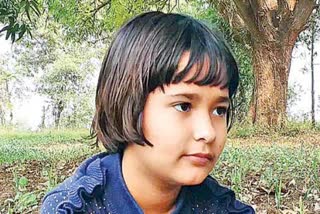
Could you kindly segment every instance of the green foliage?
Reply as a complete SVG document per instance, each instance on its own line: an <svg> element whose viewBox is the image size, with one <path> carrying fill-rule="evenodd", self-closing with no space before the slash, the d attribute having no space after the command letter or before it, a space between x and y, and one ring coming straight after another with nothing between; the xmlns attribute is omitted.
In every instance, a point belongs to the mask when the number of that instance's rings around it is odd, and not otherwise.
<svg viewBox="0 0 320 214"><path fill-rule="evenodd" d="M289 108L293 106L301 99L300 93L301 95L303 91L302 89L302 86L300 84L296 83L292 86L289 85L288 90L287 97L288 95L287 108L287 109L291 109Z"/></svg>
<svg viewBox="0 0 320 214"><path fill-rule="evenodd" d="M70 1L51 1L49 4L49 10L50 14L55 20L63 25L69 38L81 40L86 39L93 36L94 38L101 37L107 37L109 33L120 27L124 21L136 14L140 13L145 5L145 1L139 0L134 2L129 0L125 1L106 0L98 2L94 1L80 1L72 0Z"/></svg>
<svg viewBox="0 0 320 214"><path fill-rule="evenodd" d="M49 167L42 170L42 176L47 179L46 184L47 185L46 192L47 192L51 190L56 186L58 185L59 181L60 180L64 180L65 178L64 176L59 179L58 180L57 172L54 170L52 166Z"/></svg>
<svg viewBox="0 0 320 214"><path fill-rule="evenodd" d="M299 135L302 134L308 134L310 135L318 133L320 130L320 125L319 123L317 124L313 127L312 123L309 121L301 121L303 122L295 121L288 121L285 128L284 126L278 133L281 136L290 136L294 137Z"/></svg>
<svg viewBox="0 0 320 214"><path fill-rule="evenodd" d="M26 87L25 85L21 84L22 75L14 69L15 63L8 55L3 54L3 56L0 56L0 125L4 126L5 125L11 125L13 117L12 113L13 111L13 104L16 99L24 96Z"/></svg>
<svg viewBox="0 0 320 214"><path fill-rule="evenodd" d="M51 23L53 22L61 24L68 38L77 41L103 39L108 38L113 31L121 26L123 22L134 16L144 11L156 10L160 10L166 7L170 9L170 5L171 3L166 0L160 0L156 1L150 0L105 0L101 1L89 0L82 1L72 0L67 1L53 0L2 0L0 6L1 15L0 18L0 23L4 23L6 25L0 32L7 32L6 38L11 37L12 42L16 41L17 38L21 38L27 31L31 36L31 32L41 18L45 17L46 21Z"/></svg>
<svg viewBox="0 0 320 214"><path fill-rule="evenodd" d="M285 195L289 188L293 188L297 191L304 191L311 192L315 190L320 191L320 178L318 172L320 165L320 151L318 147L314 147L309 144L303 146L295 145L263 144L251 142L253 145L240 146L244 142L234 139L227 145L217 165L212 173L215 178L231 187L242 200L244 190L251 186L253 181L255 187L264 191L269 195L274 195L276 207L281 209ZM310 166L312 162L314 166ZM288 186L293 184L293 187ZM302 200L308 200L307 198Z"/></svg>
<svg viewBox="0 0 320 214"><path fill-rule="evenodd" d="M41 13L39 9L39 4L37 0L0 0L0 23L3 23L5 25L1 30L0 28L0 33L6 32L6 39L11 38L12 43L20 39L27 33L31 36L31 31L35 21L33 17L39 17Z"/></svg>
<svg viewBox="0 0 320 214"><path fill-rule="evenodd" d="M19 55L18 60L21 67L20 71L32 76L39 76L38 92L48 97L50 101L48 110L52 109L55 119L56 126L71 127L80 124L89 124L93 110L89 103L93 104L92 98L93 90L88 87L81 87L84 79L89 79L84 75L88 69L82 69L85 62L91 57L82 57L82 48L74 48L79 46L63 40L66 36L78 40L75 38L84 38L91 41L105 36L110 37L110 33L119 28L122 23L133 16L146 10L155 9L159 9L168 10L173 9L177 12L186 13L204 21L210 26L217 28L222 31L234 51L240 66L241 78L239 90L235 105L238 110L235 114L240 121L245 117L251 96L252 81L251 62L248 49L233 41L232 31L227 23L220 18L215 8L210 6L204 1L190 1L187 3L180 3L179 7L174 5L170 7L166 8L167 4L163 1L162 4L154 4L150 1L107 1L96 6L89 1L68 1L64 2L58 1L48 1L50 14L58 24L53 21L39 20L38 25L38 30L34 32L38 40L24 39L21 44L22 48L16 48L16 54ZM45 30L41 25L44 25L44 21L50 23ZM87 89L87 92L82 93L81 89ZM44 76L38 75L44 71Z"/></svg>
<svg viewBox="0 0 320 214"><path fill-rule="evenodd" d="M92 150L90 148L90 141L86 139L89 134L88 130L80 129L76 130L73 129L69 130L44 130L46 131L32 133L28 132L20 132L5 130L0 130L0 163L11 163L17 161L21 162L29 160L39 160L48 161L64 159L67 160L73 159L88 154L92 154Z"/></svg>
<svg viewBox="0 0 320 214"><path fill-rule="evenodd" d="M80 96L76 96L71 99L73 100L69 100L69 108L64 111L60 122L60 127L75 128L81 128L85 127L88 128L91 124L93 118L94 112L94 89L95 88L91 87L88 92L81 94L77 94Z"/></svg>
<svg viewBox="0 0 320 214"><path fill-rule="evenodd" d="M274 142L271 135L264 138L238 139L233 138L228 141L225 149L211 174L221 183L231 187L236 193L239 199L251 204L257 197L265 199L263 206L275 207L280 210L297 208L305 211L316 200L312 198L312 192L320 192L320 179L319 175L320 159L320 146L297 140L293 143L286 143ZM13 198L6 199L5 203L0 202L0 212L9 213L22 213L35 212L39 208L40 200L46 192L52 189L60 182L70 175L74 169L67 165L67 169L61 168L61 163L70 160L76 160L80 163L82 159L100 151L88 147L86 143L80 143L79 146L73 146L88 134L88 130L49 130L33 133L23 133L10 130L0 130L0 154L4 160L0 163L9 166L15 166L13 173L14 193ZM31 192L29 186L33 181L22 173L22 168L40 161L39 170L43 183L34 186ZM37 150L41 147L41 153L31 158L34 162L28 163L29 157L25 157L32 149ZM15 154L18 147L25 149L24 153ZM8 151L2 152L3 145L7 145ZM12 157L16 158L12 164Z"/></svg>
<svg viewBox="0 0 320 214"><path fill-rule="evenodd" d="M27 190L28 180L25 176L20 177L15 173L14 173L15 193L15 194L14 198L12 198L6 199L5 203L8 208L8 213L22 213L27 211L29 212L36 209L37 207L38 200L37 195L35 192L28 192Z"/></svg>
<svg viewBox="0 0 320 214"><path fill-rule="evenodd" d="M82 40L94 41L98 39L108 39L112 34L115 31L126 21L134 16L146 11L155 10L165 10L170 11L177 7L179 3L172 3L171 1L163 0L114 0L92 1L88 0L84 1L77 1L75 0L65 1L52 0L48 2L48 15L53 18L53 20L61 24L65 31L68 38L75 41L84 41Z"/></svg>
<svg viewBox="0 0 320 214"><path fill-rule="evenodd" d="M240 123L246 119L248 112L253 91L254 83L254 78L252 70L252 57L251 48L239 42L234 38L236 34L233 31L229 23L224 20L219 14L214 4L210 5L206 3L208 1L202 0L194 0L192 1L188 1L188 5L181 4L179 12L186 13L196 18L201 20L213 29L217 29L222 32L222 35L229 45L234 54L235 58L238 63L240 74L240 79L238 91L235 98L234 103L235 110L234 113L235 119ZM244 37L246 35L241 35L241 33L237 32L238 37L240 35Z"/></svg>
<svg viewBox="0 0 320 214"><path fill-rule="evenodd" d="M40 20L38 24L38 28L35 30L33 32L35 38L31 38L25 37L17 43L14 44L13 49L14 54L13 58L18 62L17 71L21 74L28 77L36 77L38 73L44 70L47 65L54 62L57 58L60 52L64 45L64 41L58 25L52 23L47 27L44 26L44 20Z"/></svg>
<svg viewBox="0 0 320 214"><path fill-rule="evenodd" d="M320 131L320 126L319 122L315 127L313 127L311 122L309 121L294 121L288 120L290 121L287 121L285 126L279 129L273 129L267 128L260 126L254 125L246 121L240 124L241 123L236 123L228 134L230 138L243 138L248 139L254 137L258 137L265 136L270 138L271 137L296 137L303 134L307 134L311 136L313 135L317 135Z"/></svg>
<svg viewBox="0 0 320 214"><path fill-rule="evenodd" d="M56 126L71 127L88 127L92 119L94 103L94 73L97 69L97 65L102 55L100 53L102 48L83 42L81 44L69 42L64 39L65 36L61 29L61 25L53 24L49 27L45 28L44 20L40 20L38 24L43 26L34 32L38 39L24 38L21 42L15 44L15 56L19 66L17 70L23 75L30 78L35 86L39 94L47 98L47 102L44 107L41 128L50 127L53 122ZM52 115L54 120L52 123Z"/></svg>
<svg viewBox="0 0 320 214"><path fill-rule="evenodd" d="M65 175L59 176L57 170L53 168L57 162L68 161L90 156L97 152L97 150L92 148L89 141L86 138L88 134L88 130L80 129L74 130L45 130L41 132L23 132L10 129L0 129L0 165L15 166L13 171L14 195L4 201L0 201L0 212L9 213L34 213L38 211L40 201L43 197L45 192L49 191L65 178ZM45 184L30 183L35 181L30 180L25 176L20 174L25 164L32 160L40 161L44 167L41 172L41 178L46 180ZM39 185L45 188L36 189ZM39 170L33 167L32 170Z"/></svg>
<svg viewBox="0 0 320 214"><path fill-rule="evenodd" d="M60 121L62 111L70 108L74 109L71 113L77 113L77 109L84 107L84 106L79 107L79 103L86 104L82 101L88 101L87 97L92 97L92 90L93 86L91 82L93 78L93 71L94 67L90 63L85 61L86 59L80 55L80 50L76 50L70 54L66 53L60 54L56 61L52 65L48 65L47 71L42 75L39 82L38 89L39 93L46 96L50 99L50 103L53 108L53 112L55 117L55 125L58 126ZM85 112L92 115L93 115L93 111L91 108L91 112ZM80 114L74 116L71 118L76 119ZM91 104L93 107L93 101Z"/></svg>
<svg viewBox="0 0 320 214"><path fill-rule="evenodd" d="M250 125L246 125L242 124L238 126L232 128L230 133L229 136L234 137L245 138L249 138L253 136L257 135L258 132L257 127Z"/></svg>
<svg viewBox="0 0 320 214"><path fill-rule="evenodd" d="M296 45L298 45L302 44L307 46L308 50L312 49L311 48L311 43L319 41L320 37L320 10L319 8L313 12L307 26L306 30L304 30L299 36ZM314 34L314 41L312 41L312 34Z"/></svg>

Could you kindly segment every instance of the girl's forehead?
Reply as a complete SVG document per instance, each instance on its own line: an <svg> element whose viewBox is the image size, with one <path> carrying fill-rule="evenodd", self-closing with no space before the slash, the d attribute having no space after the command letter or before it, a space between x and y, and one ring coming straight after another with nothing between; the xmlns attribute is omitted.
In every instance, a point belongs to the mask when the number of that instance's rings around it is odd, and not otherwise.
<svg viewBox="0 0 320 214"><path fill-rule="evenodd" d="M164 85L163 89L165 94L188 94L192 93L203 94L207 94L209 97L213 95L216 96L229 97L229 92L228 87L224 87L221 85L214 86L210 85L200 85L193 83L185 83L189 80L196 76L198 77L193 81L195 82L205 78L208 74L208 72L213 72L210 69L210 60L208 55L204 55L204 60L202 66L198 63L194 63L187 73L184 77L182 81L172 84ZM185 51L180 58L176 72L176 74L183 71L187 66L189 62L191 53L189 51Z"/></svg>
<svg viewBox="0 0 320 214"><path fill-rule="evenodd" d="M211 99L222 98L229 99L229 92L228 88L222 88L219 86L208 86L210 85L200 86L193 83L189 83L179 82L180 83L166 85L164 86L163 95L167 97L177 97L181 96L192 97L198 97L198 99L204 99L208 101L213 100Z"/></svg>
<svg viewBox="0 0 320 214"><path fill-rule="evenodd" d="M195 63L188 72L186 76L184 77L183 81L186 81L194 77L197 72L200 72L198 76L197 74L197 80L200 80L207 76L210 71L210 60L208 56L209 55L205 55L203 64L201 68L201 71L199 71L200 67L200 65L199 63ZM177 71L176 69L176 73L182 72L186 67L187 66L190 59L190 51L184 51L179 61Z"/></svg>

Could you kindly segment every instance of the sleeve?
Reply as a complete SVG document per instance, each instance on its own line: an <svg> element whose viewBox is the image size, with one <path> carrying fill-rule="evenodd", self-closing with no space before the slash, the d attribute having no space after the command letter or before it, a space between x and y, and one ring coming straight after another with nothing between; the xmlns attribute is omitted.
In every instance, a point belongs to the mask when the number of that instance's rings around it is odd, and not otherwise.
<svg viewBox="0 0 320 214"><path fill-rule="evenodd" d="M53 190L48 193L43 199L42 204L40 211L41 214L63 214L80 213L86 211L83 209L90 209L90 207L86 206L86 200L91 197L84 197L87 196L92 196L94 192L104 185L105 181L105 173L101 166L101 153L83 162L72 176L67 179Z"/></svg>
<svg viewBox="0 0 320 214"><path fill-rule="evenodd" d="M65 211L61 210L59 212L59 206L64 200L65 202L67 198L66 193L65 191L55 191L57 192L53 192L47 195L46 196L43 201L40 212L41 214L45 214L68 213L68 212L66 209ZM72 213L71 209L69 213Z"/></svg>
<svg viewBox="0 0 320 214"><path fill-rule="evenodd" d="M208 177L205 181L205 187L209 189L211 193L209 194L214 196L212 199L217 202L217 207L219 207L219 211L216 213L223 213L244 214L253 214L256 212L255 211L251 206L244 203L236 199L235 194L231 189L221 186L215 179L210 176L208 176ZM222 210L226 210L223 212L218 212Z"/></svg>
<svg viewBox="0 0 320 214"><path fill-rule="evenodd" d="M228 213L233 213L250 214L255 214L255 210L250 206L241 202L238 200L234 199L229 205L227 209L230 212Z"/></svg>

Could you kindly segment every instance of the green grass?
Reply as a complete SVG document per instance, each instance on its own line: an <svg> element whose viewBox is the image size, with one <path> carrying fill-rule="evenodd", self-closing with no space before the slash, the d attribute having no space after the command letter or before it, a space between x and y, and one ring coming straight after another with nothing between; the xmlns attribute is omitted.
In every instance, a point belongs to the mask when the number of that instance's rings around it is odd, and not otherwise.
<svg viewBox="0 0 320 214"><path fill-rule="evenodd" d="M289 130L298 130L299 135L296 137L290 134L284 135L280 133L259 135L256 128L244 127L234 130L212 174L220 183L231 187L242 201L252 204L256 201L257 197L261 197L261 204L256 204L260 211L270 208L278 210L290 209L300 213L307 213L311 211L316 199L313 193L320 193L320 143L317 139L320 134L317 130L311 130L309 134L302 135L305 131L301 132L298 125L293 125ZM11 177L14 195L6 200L4 204L0 204L0 213L37 213L41 199L47 191L53 188L72 173L71 165L66 164L65 168L61 168L61 161L65 163L69 161L79 162L99 151L90 147L90 142L84 139L88 134L88 130L47 130L35 133L0 130L0 166L4 164L14 167ZM34 178L26 178L25 172L32 160L49 164L40 165L38 170L43 183L35 186L32 190L26 188L28 182Z"/></svg>
<svg viewBox="0 0 320 214"><path fill-rule="evenodd" d="M320 133L320 123L317 123L313 128L310 121L309 123L308 121L305 122L287 121L284 127L280 128L271 129L268 127L262 127L255 125L250 124L250 122L246 121L245 121L241 123L235 123L232 128L228 136L232 138L249 138L255 136L269 136L273 137L277 136L290 137L295 137L301 134L307 134L312 135L310 134Z"/></svg>
<svg viewBox="0 0 320 214"><path fill-rule="evenodd" d="M285 201L289 202L293 202L297 206L302 203L310 201L310 193L315 191L320 193L320 145L316 146L307 144L293 145L266 144L262 145L258 142L255 144L245 145L241 142L237 143L237 139L233 139L231 143L227 144L223 153L219 161L212 174L216 178L221 182L231 187L239 198L246 201L248 195L244 195L243 192L248 192L250 197L250 191L259 189L259 191L264 190L268 195L272 196L270 200L274 200L276 208L280 209ZM291 193L286 194L291 189ZM302 196L301 200L298 196Z"/></svg>
<svg viewBox="0 0 320 214"><path fill-rule="evenodd" d="M15 141L28 143L29 145L40 144L47 144L52 142L63 143L70 143L74 141L76 141L84 137L88 136L89 132L85 129L73 130L69 129L59 130L52 129L54 130L44 130L40 132L36 132L20 131L10 130L0 129L0 144L7 144Z"/></svg>
<svg viewBox="0 0 320 214"><path fill-rule="evenodd" d="M0 163L11 163L17 161L22 162L28 160L52 160L63 159L65 160L74 159L80 156L88 154L90 150L90 145L89 141L84 138L88 136L88 130L47 130L40 132L18 132L7 130L0 130Z"/></svg>
<svg viewBox="0 0 320 214"><path fill-rule="evenodd" d="M0 166L9 166L11 174L2 174L2 179L9 175L11 180L7 181L8 191L13 195L9 198L0 198L0 213L38 213L39 204L45 193L50 190L67 177L66 172L71 173L73 169L62 169L61 166L69 161L77 162L79 159L83 159L98 151L91 146L92 141L86 139L89 133L88 130L46 130L39 132L16 131L11 129L0 129ZM40 174L41 179L35 175L35 177L30 176L29 170L33 173ZM34 183L36 178L36 181L46 181L43 183ZM38 165L34 165L32 161L36 161Z"/></svg>

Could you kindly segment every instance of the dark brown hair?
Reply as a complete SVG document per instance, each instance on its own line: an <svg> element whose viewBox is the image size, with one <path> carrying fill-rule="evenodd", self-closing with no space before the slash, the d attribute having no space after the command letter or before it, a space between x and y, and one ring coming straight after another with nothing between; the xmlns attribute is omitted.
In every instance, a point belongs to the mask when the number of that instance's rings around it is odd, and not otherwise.
<svg viewBox="0 0 320 214"><path fill-rule="evenodd" d="M231 101L238 87L239 77L237 65L229 49L221 38L216 33L200 22L188 16L177 14L167 14L160 12L148 12L135 17L127 23L119 30L109 48L103 62L99 77L96 93L96 110L91 129L91 137L96 137L108 151L115 152L123 150L128 142L153 146L144 138L141 125L141 116L148 94L157 88L166 84L183 82L201 85L207 85L227 87ZM189 62L182 72L175 74L181 56L186 51L190 52ZM205 57L209 57L210 64L209 71L205 75L201 75ZM197 63L197 71L193 77L185 81L190 68ZM230 112L230 108L227 117L229 127L231 127Z"/></svg>

